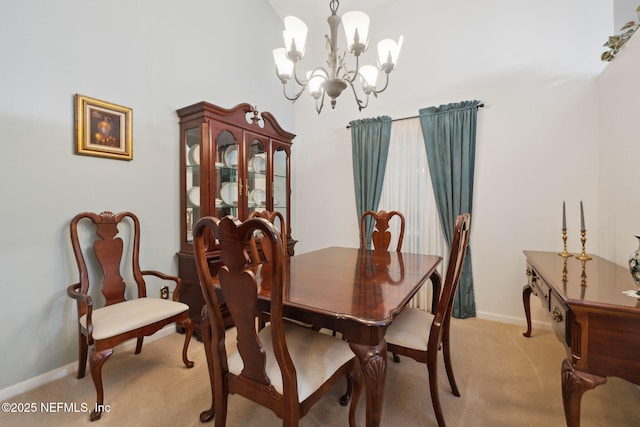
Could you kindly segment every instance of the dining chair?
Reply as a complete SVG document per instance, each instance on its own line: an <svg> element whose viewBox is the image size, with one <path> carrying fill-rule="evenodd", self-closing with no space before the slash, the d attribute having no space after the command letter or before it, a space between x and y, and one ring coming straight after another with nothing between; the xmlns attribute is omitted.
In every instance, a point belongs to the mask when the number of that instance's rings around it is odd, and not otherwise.
<svg viewBox="0 0 640 427"><path fill-rule="evenodd" d="M279 226L279 232L281 236L283 241L283 245L286 245L286 241L284 241L284 237L286 232L286 226L284 217L282 213L278 211L261 210L263 211L255 211L250 214L249 218L264 218L276 226Z"/></svg>
<svg viewBox="0 0 640 427"><path fill-rule="evenodd" d="M283 315L284 271L285 260L281 235L272 223L263 218L251 218L243 222L229 216L223 218L203 217L196 223L194 231L194 246L196 265L206 306L206 315L203 330L213 401L211 408L199 416L204 423L215 417L215 427L222 427L226 425L228 399L230 394L238 394L272 410L282 420L284 426L297 426L299 421L336 381L347 377L347 392L339 402L344 405L353 397L349 413L349 425L355 426L355 415L362 385L359 363L348 343L325 334L285 322ZM216 284L212 279L205 250L203 236L210 232L220 244L222 265L219 270ZM258 331L255 319L259 289L270 286L270 324ZM271 258L265 263L256 264L247 251L247 244L256 232L262 235L262 244L270 247ZM228 348L225 339L226 330L221 313L221 301L226 303L236 328L236 348Z"/></svg>
<svg viewBox="0 0 640 427"><path fill-rule="evenodd" d="M369 210L363 213L360 219L360 244L361 248L366 248L367 238L366 226L368 221L373 219L374 223L374 228L371 236L371 240L374 249L388 251L391 240L391 234L388 230L390 220L395 216L399 217L400 227L396 248L396 253L401 251L404 236L405 224L405 219L402 213L395 211L388 212L383 210L377 212Z"/></svg>
<svg viewBox="0 0 640 427"><path fill-rule="evenodd" d="M255 211L250 214L248 218L263 218L275 225L273 226L279 227L279 232L283 243L284 257L288 256L286 248L286 227L283 215L278 211L273 211L263 210L261 211ZM250 245L254 254L257 255L260 251L268 250L268 246L264 248L260 248L260 236L254 236L255 238L250 240ZM263 259L269 255L263 255Z"/></svg>
<svg viewBox="0 0 640 427"><path fill-rule="evenodd" d="M261 210L263 211L255 211L250 214L248 218L264 218L276 226L279 226L280 235L283 245L284 257L288 256L285 237L286 235L286 227L283 215L277 211ZM261 236L255 235L249 242L253 258L259 259L263 262L270 257L269 250L269 245L261 245ZM262 329L266 324L269 318L269 313L259 312L258 315L259 328ZM306 325L307 327L311 327L311 325Z"/></svg>
<svg viewBox="0 0 640 427"><path fill-rule="evenodd" d="M442 348L446 372L453 394L459 398L460 394L454 376L451 360L449 337L450 333L450 322L454 297L459 281L469 236L470 214L466 213L457 217L450 252L449 260L441 297L434 313L429 313L419 309L407 307L395 318L387 329L385 336L388 351L407 356L427 365L431 399L439 427L446 426L439 399L437 371L437 356L439 348Z"/></svg>
<svg viewBox="0 0 640 427"><path fill-rule="evenodd" d="M75 216L70 223L71 242L79 272L79 282L67 287L67 294L77 302L79 349L77 379L84 378L89 346L94 345L89 361L90 369L97 394L97 403L90 415L91 421L99 419L104 407L104 397L102 377L102 367L112 354L116 345L133 338L137 339L135 354L141 353L144 337L153 334L165 326L177 322L184 328L185 338L181 358L188 369L195 365L186 356L193 329L192 322L188 314L189 306L178 301L182 283L180 278L152 270L141 270L139 263L140 225L138 218L131 212L114 213L110 212L95 213L85 212ZM172 300L148 296L144 276L155 276L155 280L170 281L175 284ZM97 282L106 301L104 306L98 308L91 282ZM129 287L137 296L126 298L128 286L123 276L132 277L136 287ZM119 235L119 224L124 228L127 224L131 224L126 242ZM127 257L131 259L131 271L121 271ZM79 226L81 222L87 226Z"/></svg>
<svg viewBox="0 0 640 427"><path fill-rule="evenodd" d="M396 252L401 252L405 228L405 219L403 214L398 211L392 211L388 212L383 210L377 211L370 210L363 213L360 220L360 248L366 248L367 238L366 228L367 220L372 219L374 222L374 227L371 236L372 245L374 250L383 251L388 251L391 240L391 234L388 230L390 221L395 215L399 218L400 230L397 239ZM400 362L399 355L393 352L393 361Z"/></svg>

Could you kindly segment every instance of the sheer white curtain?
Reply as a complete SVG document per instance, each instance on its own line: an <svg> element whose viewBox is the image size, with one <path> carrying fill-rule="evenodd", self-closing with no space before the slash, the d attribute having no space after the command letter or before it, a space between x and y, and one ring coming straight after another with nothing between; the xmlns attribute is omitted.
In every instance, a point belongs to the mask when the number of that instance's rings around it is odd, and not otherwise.
<svg viewBox="0 0 640 427"><path fill-rule="evenodd" d="M379 210L400 211L405 217L406 225L402 251L407 252L441 255L444 261L439 268L441 275L448 259L448 250L442 233L435 202L419 117L392 122L390 144ZM427 282L411 301L410 305L425 310L431 310L431 286ZM393 236L397 236L399 229L397 221L391 220L390 229ZM394 248L398 240L392 240L389 248Z"/></svg>

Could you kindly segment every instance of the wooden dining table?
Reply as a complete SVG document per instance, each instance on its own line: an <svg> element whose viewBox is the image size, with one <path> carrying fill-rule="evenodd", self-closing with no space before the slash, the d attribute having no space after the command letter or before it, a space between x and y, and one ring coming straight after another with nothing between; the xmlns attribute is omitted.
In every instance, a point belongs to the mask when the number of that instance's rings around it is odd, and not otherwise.
<svg viewBox="0 0 640 427"><path fill-rule="evenodd" d="M383 404L387 360L385 334L386 329L428 279L432 281L434 306L440 296L441 280L437 268L443 259L439 256L399 252L393 252L341 247L330 247L289 257L285 261L285 282L283 286L284 317L341 333L359 360L365 384L366 404L366 426L375 427L380 426ZM259 280L258 308L265 312L270 312L270 285ZM206 352L211 350L205 345Z"/></svg>

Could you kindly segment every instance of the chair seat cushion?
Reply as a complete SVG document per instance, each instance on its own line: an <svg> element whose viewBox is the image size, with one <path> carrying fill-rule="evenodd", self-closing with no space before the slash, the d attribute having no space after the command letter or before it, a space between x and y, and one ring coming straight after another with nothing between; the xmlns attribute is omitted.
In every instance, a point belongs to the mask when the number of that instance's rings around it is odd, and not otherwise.
<svg viewBox="0 0 640 427"><path fill-rule="evenodd" d="M138 298L114 304L93 310L92 314L93 336L94 340L99 340L109 338L168 318L188 310L189 306L183 303L165 299L144 297L145 298ZM78 319L82 327L86 329L86 314Z"/></svg>
<svg viewBox="0 0 640 427"><path fill-rule="evenodd" d="M387 329L385 335L385 339L388 343L403 347L424 351L427 351L428 344L431 326L434 318L433 314L424 311L419 309L407 307L403 310L393 321Z"/></svg>
<svg viewBox="0 0 640 427"><path fill-rule="evenodd" d="M314 392L325 382L343 365L355 357L347 342L310 329L294 325L285 325L285 336L286 344L297 373L298 401L302 402ZM273 351L271 325L268 325L260 331L258 335L266 353L266 372L273 386L279 394L283 393L282 375ZM244 366L243 361L239 353L235 351L228 358L228 364L229 372L239 376Z"/></svg>

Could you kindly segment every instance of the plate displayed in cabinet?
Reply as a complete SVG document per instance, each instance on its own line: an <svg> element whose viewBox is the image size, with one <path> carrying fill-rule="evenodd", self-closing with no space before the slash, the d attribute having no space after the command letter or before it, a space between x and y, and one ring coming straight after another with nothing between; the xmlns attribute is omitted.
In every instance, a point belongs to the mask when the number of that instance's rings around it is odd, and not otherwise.
<svg viewBox="0 0 640 427"><path fill-rule="evenodd" d="M256 206L265 206L266 200L266 195L263 189L255 189L251 191L250 195L250 199L254 202Z"/></svg>
<svg viewBox="0 0 640 427"><path fill-rule="evenodd" d="M250 159L249 164L250 168L251 168L256 172L265 172L265 170L266 162L264 157L260 155L256 155Z"/></svg>
<svg viewBox="0 0 640 427"><path fill-rule="evenodd" d="M187 197L190 206L197 207L201 206L200 205L200 188L199 186L195 186L188 190Z"/></svg>
<svg viewBox="0 0 640 427"><path fill-rule="evenodd" d="M222 185L220 192L220 196L223 202L228 205L232 205L237 204L238 200L238 186L237 182L227 182Z"/></svg>
<svg viewBox="0 0 640 427"><path fill-rule="evenodd" d="M237 146L235 145L230 145L225 151L224 156L224 160L226 165L231 168L237 168L238 162L238 153Z"/></svg>
<svg viewBox="0 0 640 427"><path fill-rule="evenodd" d="M190 148L188 154L188 163L191 165L199 165L200 163L200 144L196 144Z"/></svg>

